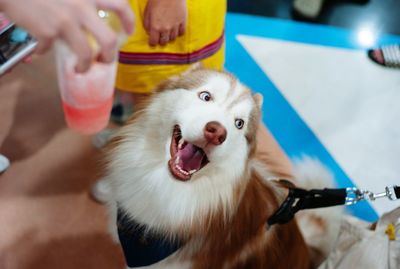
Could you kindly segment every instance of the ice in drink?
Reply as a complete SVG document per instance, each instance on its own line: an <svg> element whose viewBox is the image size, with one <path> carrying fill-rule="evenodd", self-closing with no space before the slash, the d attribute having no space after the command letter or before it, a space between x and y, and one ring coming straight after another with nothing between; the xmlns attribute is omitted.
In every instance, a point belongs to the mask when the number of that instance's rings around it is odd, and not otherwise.
<svg viewBox="0 0 400 269"><path fill-rule="evenodd" d="M74 69L76 62L74 56L67 57L69 50L64 44L57 44L57 64L58 78L65 118L68 126L84 134L93 134L98 132L107 126L112 106L116 68L116 63L106 64L95 62L87 72L82 74L76 73Z"/></svg>
<svg viewBox="0 0 400 269"><path fill-rule="evenodd" d="M56 48L57 72L60 92L66 121L68 126L84 134L93 134L98 132L107 126L111 110L116 72L116 61L109 64L105 64L93 61L90 69L86 73L80 74L75 72L76 60L76 55L63 43L57 43ZM119 46L123 43L126 37L122 31L122 27L116 15L99 9L98 15L117 33ZM95 40L92 36L88 35L88 40L92 47L95 57L99 49Z"/></svg>

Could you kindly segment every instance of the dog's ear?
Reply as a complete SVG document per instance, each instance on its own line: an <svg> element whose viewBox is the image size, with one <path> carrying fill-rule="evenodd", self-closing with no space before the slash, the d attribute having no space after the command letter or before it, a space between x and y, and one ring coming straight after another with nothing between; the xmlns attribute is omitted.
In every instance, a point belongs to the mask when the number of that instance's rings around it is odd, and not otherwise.
<svg viewBox="0 0 400 269"><path fill-rule="evenodd" d="M160 92L166 89L170 89L174 88L176 83L179 79L179 76L172 76L158 84L153 91L154 92Z"/></svg>
<svg viewBox="0 0 400 269"><path fill-rule="evenodd" d="M190 79L186 78L191 77L191 73L201 70L205 68L201 62L197 62L188 67L189 68L177 75L175 75L161 82L154 90L154 92L158 92L162 91L166 89L172 89L184 86L188 86L191 84L186 82L198 81L199 80L194 78ZM185 88L189 88L187 87L182 87Z"/></svg>
<svg viewBox="0 0 400 269"><path fill-rule="evenodd" d="M188 69L181 73L181 76L183 76L192 72L200 69L204 69L205 68L202 62L197 62L195 63L191 65L190 65Z"/></svg>
<svg viewBox="0 0 400 269"><path fill-rule="evenodd" d="M253 98L259 110L263 109L262 108L263 100L263 96L259 93L257 93L253 95Z"/></svg>
<svg viewBox="0 0 400 269"><path fill-rule="evenodd" d="M157 86L154 90L154 92L159 92L165 89L169 89L176 88L177 85L176 85L179 80L189 74L197 70L204 69L204 65L200 62L197 62L188 67L188 69L182 72L178 75L175 75L163 81L159 84Z"/></svg>

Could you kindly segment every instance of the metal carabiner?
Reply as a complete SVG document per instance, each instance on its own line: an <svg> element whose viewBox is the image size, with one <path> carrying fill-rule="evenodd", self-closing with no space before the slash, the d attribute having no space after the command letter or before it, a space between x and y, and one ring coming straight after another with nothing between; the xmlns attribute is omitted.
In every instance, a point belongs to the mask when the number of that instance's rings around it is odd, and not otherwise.
<svg viewBox="0 0 400 269"><path fill-rule="evenodd" d="M345 201L345 205L352 205L357 203L362 200L374 201L377 199L386 197L390 200L394 201L395 200L400 199L400 198L396 196L396 194L395 190L396 186L386 186L384 192L376 193L376 194L370 191L366 190L361 190L355 187L350 187L346 188L347 196Z"/></svg>
<svg viewBox="0 0 400 269"><path fill-rule="evenodd" d="M396 188L400 188L397 186L391 185L393 186L387 186L385 189L386 195L389 199L393 201L396 200L400 199L400 197L396 196Z"/></svg>
<svg viewBox="0 0 400 269"><path fill-rule="evenodd" d="M362 191L355 187L347 187L346 190L347 195L345 201L345 205L353 205L359 202L359 201L364 200L364 196L363 191Z"/></svg>

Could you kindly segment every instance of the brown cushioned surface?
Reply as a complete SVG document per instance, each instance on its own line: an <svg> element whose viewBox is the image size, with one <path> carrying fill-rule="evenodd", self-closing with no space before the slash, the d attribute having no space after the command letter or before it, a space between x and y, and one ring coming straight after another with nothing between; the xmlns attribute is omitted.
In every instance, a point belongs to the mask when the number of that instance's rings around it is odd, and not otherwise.
<svg viewBox="0 0 400 269"><path fill-rule="evenodd" d="M96 165L100 153L91 146L91 137L86 137L66 128L60 103L52 54L40 57L35 57L32 63L19 65L9 74L0 78L0 153L6 155L12 162L11 166L0 178L0 268L5 269L56 269L69 268L99 269L124 268L121 248L112 242L106 231L106 213L104 207L94 202L87 193L97 177L98 169Z"/></svg>

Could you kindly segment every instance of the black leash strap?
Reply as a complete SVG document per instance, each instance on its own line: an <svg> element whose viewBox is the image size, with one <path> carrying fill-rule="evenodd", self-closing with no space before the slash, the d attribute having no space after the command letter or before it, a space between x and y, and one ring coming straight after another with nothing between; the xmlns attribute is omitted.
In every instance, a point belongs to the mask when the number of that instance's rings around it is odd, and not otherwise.
<svg viewBox="0 0 400 269"><path fill-rule="evenodd" d="M325 189L319 190L315 189L311 190L306 190L298 188L289 188L289 192L288 196L278 209L268 220L268 224L272 225L277 223L282 224L289 222L299 210L334 206L339 205L344 205L346 201L347 193L346 188L340 189Z"/></svg>
<svg viewBox="0 0 400 269"><path fill-rule="evenodd" d="M306 190L289 186L289 192L287 197L275 213L267 221L268 225L279 224L283 224L289 222L299 210L319 208L341 205L351 205L363 200L375 201L376 199L385 197L391 200L395 200L400 199L400 186L390 186L386 187L384 192L378 193L374 193L370 191L360 190L356 188L326 189L318 189ZM284 185L288 184L283 180Z"/></svg>

